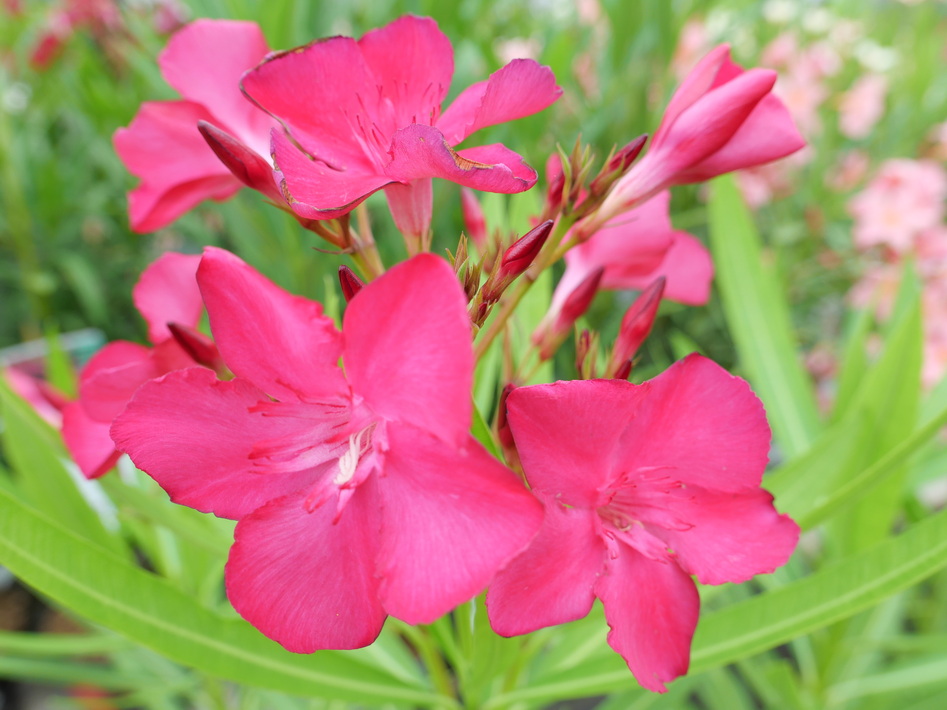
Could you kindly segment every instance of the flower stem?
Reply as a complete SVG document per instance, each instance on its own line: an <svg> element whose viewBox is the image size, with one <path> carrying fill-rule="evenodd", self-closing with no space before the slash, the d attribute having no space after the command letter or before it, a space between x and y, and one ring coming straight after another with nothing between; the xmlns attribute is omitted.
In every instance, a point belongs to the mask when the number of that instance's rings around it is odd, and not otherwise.
<svg viewBox="0 0 947 710"><path fill-rule="evenodd" d="M401 635L415 648L423 664L428 671L434 688L445 697L444 708L455 709L459 707L456 697L456 692L452 677L434 640L426 629L412 626L393 619Z"/></svg>

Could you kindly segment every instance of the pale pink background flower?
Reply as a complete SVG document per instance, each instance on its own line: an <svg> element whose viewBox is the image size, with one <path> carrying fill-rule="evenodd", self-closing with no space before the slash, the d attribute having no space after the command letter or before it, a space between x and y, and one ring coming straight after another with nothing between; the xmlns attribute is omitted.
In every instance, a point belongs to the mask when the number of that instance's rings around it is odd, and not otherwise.
<svg viewBox="0 0 947 710"><path fill-rule="evenodd" d="M935 162L926 160L892 159L882 164L876 175L865 189L849 201L848 208L854 219L853 237L857 247L864 249L877 245L883 245L899 253L910 250L921 232L939 225L944 217L947 194L947 172Z"/></svg>
<svg viewBox="0 0 947 710"><path fill-rule="evenodd" d="M859 77L849 90L839 98L839 128L843 135L853 139L866 138L885 112L885 100L888 89L888 79L882 74L870 73Z"/></svg>

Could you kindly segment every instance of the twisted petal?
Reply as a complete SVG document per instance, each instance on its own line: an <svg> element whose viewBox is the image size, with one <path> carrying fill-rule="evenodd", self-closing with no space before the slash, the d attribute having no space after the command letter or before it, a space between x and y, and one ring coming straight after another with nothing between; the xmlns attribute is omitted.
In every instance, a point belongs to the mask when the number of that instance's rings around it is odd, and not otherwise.
<svg viewBox="0 0 947 710"><path fill-rule="evenodd" d="M378 573L383 579L379 595L387 612L411 624L432 622L448 611L479 593L506 562L523 549L539 528L542 516L541 506L509 469L490 456L471 436L461 447L449 447L428 433L410 426L390 424L388 430L390 449L386 455L384 476L377 482L384 499Z"/></svg>
<svg viewBox="0 0 947 710"><path fill-rule="evenodd" d="M226 568L227 595L236 610L263 633L295 653L309 653L323 649L349 649L370 645L380 632L386 616L377 599L377 582L374 572L378 533L377 505L370 481L356 491L338 521L334 522L336 506L328 504L307 513L301 495L289 496L274 501L243 518L235 528L235 539Z"/></svg>
<svg viewBox="0 0 947 710"><path fill-rule="evenodd" d="M459 152L454 151L438 129L418 124L414 124L395 132L391 146L392 159L385 167L385 172L393 180L404 182L421 178L440 177L470 188L497 193L515 193L527 190L536 182L537 173L523 161L522 157L499 144L467 149Z"/></svg>
<svg viewBox="0 0 947 710"><path fill-rule="evenodd" d="M619 543L618 554L607 558L606 572L595 584L595 593L602 601L606 618L611 629L608 635L608 644L623 657L637 680L643 687L656 692L666 692L665 684L688 671L691 641L699 615L699 598L694 583L680 567L672 562L654 561Z"/></svg>
<svg viewBox="0 0 947 710"><path fill-rule="evenodd" d="M546 504L544 521L539 533L524 552L515 558L499 572L489 588L486 600L491 627L503 637L524 634L546 627L577 620L587 615L594 601L593 587L605 563L605 547L597 532L597 513L581 508L566 508L551 497Z"/></svg>
<svg viewBox="0 0 947 710"><path fill-rule="evenodd" d="M420 255L395 267L360 291L346 308L343 328L345 343L344 365L353 392L362 397L375 413L388 420L408 422L449 442L465 442L470 423L473 360L470 323L466 313L466 300L451 267L442 259L432 255Z"/></svg>
<svg viewBox="0 0 947 710"><path fill-rule="evenodd" d="M488 80L476 83L461 92L435 124L451 145L455 145L482 128L528 116L547 108L561 96L562 90L557 86L552 70L529 59L515 59L490 76Z"/></svg>
<svg viewBox="0 0 947 710"><path fill-rule="evenodd" d="M228 518L240 518L273 499L301 489L313 479L311 470L265 471L256 467L251 457L257 442L292 434L308 424L305 420L265 416L261 413L247 411L262 401L270 401L264 393L245 380L219 381L211 371L202 367L176 371L144 385L113 424L111 434L117 448L129 454L135 464L155 479L168 493L174 502Z"/></svg>
<svg viewBox="0 0 947 710"><path fill-rule="evenodd" d="M294 399L301 395L317 398L344 395L349 391L337 363L341 352L341 338L332 320L324 315L321 304L288 293L271 282L233 254L217 248L207 248L198 270L198 281L208 313L216 344L225 362L236 375L244 377L271 396L281 399Z"/></svg>

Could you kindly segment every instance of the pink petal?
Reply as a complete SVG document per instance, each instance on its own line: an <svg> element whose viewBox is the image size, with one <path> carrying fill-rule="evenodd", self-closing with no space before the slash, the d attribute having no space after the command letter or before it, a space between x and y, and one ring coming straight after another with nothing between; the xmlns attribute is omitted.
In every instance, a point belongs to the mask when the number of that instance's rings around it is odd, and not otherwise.
<svg viewBox="0 0 947 710"><path fill-rule="evenodd" d="M268 131L276 123L244 97L240 90L240 80L243 73L258 64L270 50L257 23L231 20L198 19L175 34L159 57L159 64L165 80L187 100L203 105L214 117L213 124L220 126L243 142L264 149L268 142Z"/></svg>
<svg viewBox="0 0 947 710"><path fill-rule="evenodd" d="M360 291L346 308L343 328L345 343L344 365L353 392L362 397L379 416L388 420L408 422L449 442L465 442L470 424L470 394L473 366L470 322L466 312L466 299L452 269L442 258L423 253L396 266Z"/></svg>
<svg viewBox="0 0 947 710"><path fill-rule="evenodd" d="M373 165L363 169L357 165L341 170L334 169L320 161L311 159L301 152L282 132L272 131L272 150L277 180L280 184L283 197L296 214L311 219L330 219L346 214L380 188L392 182L391 178L377 172Z"/></svg>
<svg viewBox="0 0 947 710"><path fill-rule="evenodd" d="M670 513L692 526L685 529L653 530L675 551L681 567L698 578L702 584L740 583L758 574L769 573L786 563L795 548L799 535L799 527L787 516L778 514L774 508L772 496L763 489L753 488L738 492L711 491L694 486L689 486L666 499Z"/></svg>
<svg viewBox="0 0 947 710"><path fill-rule="evenodd" d="M723 44L716 47L701 59L688 74L675 91L668 105L662 118L661 124L654 137L654 142L658 141L674 122L680 114L702 98L714 85L719 76L722 67L726 64L732 64L729 59L730 45Z"/></svg>
<svg viewBox="0 0 947 710"><path fill-rule="evenodd" d="M350 500L338 522L333 521L336 505L325 505L307 514L301 496L289 496L274 501L243 518L236 527L235 539L226 568L227 597L239 613L263 633L295 653L309 653L323 649L350 649L370 645L380 632L386 616L378 600L374 567L378 530L377 504L370 492L370 486L362 485Z"/></svg>
<svg viewBox="0 0 947 710"><path fill-rule="evenodd" d="M130 125L117 131L114 136L114 145L121 159L131 173L142 179L141 185L129 195L132 228L139 232L153 231L170 223L200 202L207 199L223 200L237 192L241 185L220 162L204 141L197 129L197 121L213 119L211 115L200 105L184 101L174 102L145 102Z"/></svg>
<svg viewBox="0 0 947 710"><path fill-rule="evenodd" d="M92 357L83 369L80 378L80 401L87 414L94 420L108 424L124 409L129 400L141 384L161 374L156 368L151 356L151 350L144 346L124 341L117 341L108 344Z"/></svg>
<svg viewBox="0 0 947 710"><path fill-rule="evenodd" d="M211 371L202 367L172 372L143 386L113 424L111 432L116 447L130 456L137 466L154 478L176 503L228 518L241 518L270 500L301 489L313 479L312 470L290 471L284 474L256 467L250 457L257 442L280 437L305 425L305 421L247 411L262 401L269 402L267 395L244 380L219 381Z"/></svg>
<svg viewBox="0 0 947 710"><path fill-rule="evenodd" d="M360 174L371 173L386 161L390 133L376 133L375 119L381 112L379 105L383 103L375 78L366 63L361 50L355 40L347 37L332 37L311 43L306 46L274 54L244 75L241 84L248 97L266 111L279 119L309 155L339 171L355 171ZM279 165L286 167L279 158Z"/></svg>
<svg viewBox="0 0 947 710"><path fill-rule="evenodd" d="M459 447L449 446L428 433L409 426L390 424L388 430L390 450L386 453L384 474L377 482L385 503L382 508L382 543L379 555L380 597L387 612L411 624L430 623L483 590L498 570L525 546L539 528L542 518L542 507L510 470L488 454L471 436Z"/></svg>
<svg viewBox="0 0 947 710"><path fill-rule="evenodd" d="M685 232L676 231L671 233L672 240L659 265L648 273L643 274L606 268L600 287L610 289L644 289L657 278L662 276L667 279L663 298L691 305L703 305L708 301L714 269L710 254L704 245L693 236ZM596 240L597 234L591 240Z"/></svg>
<svg viewBox="0 0 947 710"><path fill-rule="evenodd" d="M657 268L662 264L673 241L673 231L669 216L670 192L665 190L636 208L625 212L610 220L586 241L570 250L566 255L567 270L589 273L599 267L606 267L600 287L610 289L641 288L640 284L643 279L650 283Z"/></svg>
<svg viewBox="0 0 947 710"><path fill-rule="evenodd" d="M109 433L110 424L92 420L78 401L66 405L62 413L62 433L63 439L70 454L85 477L91 479L99 477L112 469L122 454L116 450Z"/></svg>
<svg viewBox="0 0 947 710"><path fill-rule="evenodd" d="M490 76L488 80L471 85L460 94L434 125L443 133L450 144L455 145L482 128L532 115L548 107L560 97L562 90L556 84L555 76L549 67L543 66L530 59L515 59Z"/></svg>
<svg viewBox="0 0 947 710"><path fill-rule="evenodd" d="M736 492L759 485L768 459L770 432L762 405L745 381L733 376L707 358L694 354L676 363L660 375L638 387L642 392L633 412L634 420L616 445L619 455L614 465L618 471L656 468L665 469L668 477L688 484L725 492Z"/></svg>
<svg viewBox="0 0 947 710"><path fill-rule="evenodd" d="M662 169L672 173L683 171L698 163L719 150L730 141L754 109L771 90L776 78L775 72L761 69L752 69L709 92L697 102L681 113L662 135L652 143L650 154L659 154L661 163L666 164Z"/></svg>
<svg viewBox="0 0 947 710"><path fill-rule="evenodd" d="M542 528L524 552L515 558L499 572L489 588L486 600L491 627L500 635L511 636L529 633L538 629L576 620L587 615L594 601L593 586L605 563L605 546L597 533L598 523L595 511L578 508L566 508L551 497L547 502Z"/></svg>
<svg viewBox="0 0 947 710"><path fill-rule="evenodd" d="M536 182L537 173L526 164L520 156L499 144L468 149L459 153L453 150L439 130L415 123L394 133L391 148L392 160L385 167L386 174L393 180L404 182L421 178L438 177L481 191L504 193L515 193L527 190Z"/></svg>
<svg viewBox="0 0 947 710"><path fill-rule="evenodd" d="M275 285L233 254L221 249L207 247L198 270L198 281L207 309L214 338L223 359L234 373L249 380L272 397L294 400L301 394L317 398L334 396L349 391L337 363L341 352L341 340L332 320L324 315L321 304L292 295Z"/></svg>
<svg viewBox="0 0 947 710"><path fill-rule="evenodd" d="M704 160L679 174L676 179L676 183L700 182L724 173L768 163L798 151L806 145L785 106L776 96L769 94L763 98L727 144Z"/></svg>
<svg viewBox="0 0 947 710"><path fill-rule="evenodd" d="M599 503L600 493L614 478L619 471L615 467L615 449L621 433L636 422L636 411L645 393L642 389L626 382L614 380L561 382L516 388L509 396L507 402L508 419L527 478L532 488L542 493L544 497L558 498L563 504L594 509Z"/></svg>
<svg viewBox="0 0 947 710"><path fill-rule="evenodd" d="M160 343L172 337L166 324L173 323L195 327L199 322L204 308L196 279L197 268L200 261L200 255L187 255L170 252L161 256L145 269L135 286L132 295L136 307L148 324L149 328L148 337L154 343Z"/></svg>
<svg viewBox="0 0 947 710"><path fill-rule="evenodd" d="M602 603L611 630L608 635L608 644L623 657L638 682L649 691L663 692L667 690L664 684L687 672L689 664L690 646L699 615L699 597L695 586L689 576L674 563L653 561L620 543L617 554L606 561L606 573L597 581L595 591Z"/></svg>
<svg viewBox="0 0 947 710"><path fill-rule="evenodd" d="M381 131L389 135L399 128L414 123L431 124L439 112L441 103L448 93L453 72L453 51L449 40L440 30L433 19L407 15L399 18L385 26L366 33L358 42L365 61L374 76L378 93L390 103L390 110L383 115L390 120L389 126L382 122Z"/></svg>

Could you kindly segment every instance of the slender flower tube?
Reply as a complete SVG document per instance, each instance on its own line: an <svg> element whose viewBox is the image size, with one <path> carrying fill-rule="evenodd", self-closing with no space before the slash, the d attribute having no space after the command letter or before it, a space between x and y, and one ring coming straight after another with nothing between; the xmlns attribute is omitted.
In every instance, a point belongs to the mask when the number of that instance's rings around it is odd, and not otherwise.
<svg viewBox="0 0 947 710"><path fill-rule="evenodd" d="M227 594L237 612L268 636L295 652L361 647L374 641L389 613L411 624L431 622L482 590L501 566L523 549L541 524L541 507L514 474L485 451L470 434L473 357L465 298L449 264L434 255L421 255L399 265L358 291L347 306L341 333L317 303L286 293L230 253L208 247L197 275L217 346L235 379L220 382L210 370L197 368L174 372L143 386L111 429L116 444L167 491L175 502L238 521L226 571Z"/></svg>

